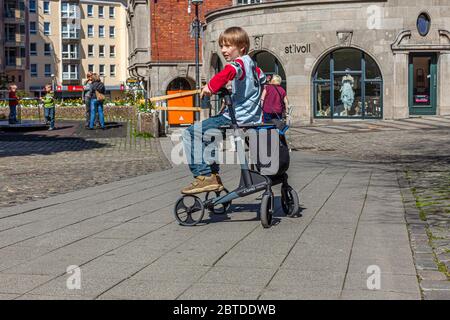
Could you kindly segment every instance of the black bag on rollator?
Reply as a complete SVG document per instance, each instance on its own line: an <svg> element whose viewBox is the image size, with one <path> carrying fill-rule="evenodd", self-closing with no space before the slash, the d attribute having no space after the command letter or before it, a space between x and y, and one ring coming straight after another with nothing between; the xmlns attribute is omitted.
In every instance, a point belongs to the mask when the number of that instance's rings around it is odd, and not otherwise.
<svg viewBox="0 0 450 320"><path fill-rule="evenodd" d="M256 146L254 140L250 138L250 156L251 162L259 173L273 179L278 177L282 177L288 170L290 162L289 148L285 136L280 134L275 128L262 128L257 130L256 131Z"/></svg>

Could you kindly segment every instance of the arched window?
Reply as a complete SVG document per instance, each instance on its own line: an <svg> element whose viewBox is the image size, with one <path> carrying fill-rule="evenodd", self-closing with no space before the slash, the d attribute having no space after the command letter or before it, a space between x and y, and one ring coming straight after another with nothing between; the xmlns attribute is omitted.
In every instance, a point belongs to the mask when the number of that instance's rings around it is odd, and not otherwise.
<svg viewBox="0 0 450 320"><path fill-rule="evenodd" d="M167 91L182 90L191 90L192 88L192 86L188 79L179 77L175 79L170 82L167 88Z"/></svg>
<svg viewBox="0 0 450 320"><path fill-rule="evenodd" d="M264 73L269 79L272 75L277 74L282 77L282 82L281 86L286 90L286 75L283 67L276 57L270 53L266 51L259 51L252 55L252 59L256 62L256 64Z"/></svg>
<svg viewBox="0 0 450 320"><path fill-rule="evenodd" d="M348 48L336 50L323 58L317 67L313 77L314 97L314 116L318 118L382 118L382 100L383 82L381 72L376 62L368 55L358 49Z"/></svg>

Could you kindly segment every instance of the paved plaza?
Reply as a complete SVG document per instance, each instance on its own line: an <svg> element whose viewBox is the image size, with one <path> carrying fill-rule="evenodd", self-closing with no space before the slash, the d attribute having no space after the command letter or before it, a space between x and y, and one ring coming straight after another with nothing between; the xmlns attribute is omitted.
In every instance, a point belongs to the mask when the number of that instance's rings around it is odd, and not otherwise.
<svg viewBox="0 0 450 320"><path fill-rule="evenodd" d="M441 228L435 239L444 247L448 229L448 199L446 173L449 169L449 120L443 117L436 128L425 130L418 128L419 119L394 130L379 130L385 122L377 122L378 130L366 124L366 131L333 132L312 134L301 130L339 130L328 125L292 129L290 138L292 150L289 180L300 196L301 216L289 219L283 215L279 198L279 187L275 187L276 197L275 222L271 229L263 229L258 217L259 203L255 195L235 201L227 215L205 215L204 222L195 227L182 227L177 224L172 211L180 189L192 179L185 165L162 168L130 178L86 187L74 186L73 191L15 205L4 205L0 212L0 299L422 299L449 298L449 285L442 268L429 264L429 258L440 253L426 239L430 225ZM237 185L239 172L235 167L222 166L222 178L227 188L231 190ZM56 154L2 156L3 165L34 157L37 162ZM71 275L67 273L68 266L79 266L81 289L70 287ZM161 144L159 152L171 152L171 141L167 138L153 141ZM407 151L414 142L433 151L434 158L415 149ZM415 197L437 197L439 191L441 198L433 198L418 209ZM440 179L431 195L425 193L426 183L435 184ZM102 142L96 139L80 138L95 144ZM397 147L403 158L393 158ZM66 156L76 158L80 150ZM422 167L416 159L422 154ZM5 150L4 141L0 141L0 149ZM60 155L71 151L55 152Z"/></svg>

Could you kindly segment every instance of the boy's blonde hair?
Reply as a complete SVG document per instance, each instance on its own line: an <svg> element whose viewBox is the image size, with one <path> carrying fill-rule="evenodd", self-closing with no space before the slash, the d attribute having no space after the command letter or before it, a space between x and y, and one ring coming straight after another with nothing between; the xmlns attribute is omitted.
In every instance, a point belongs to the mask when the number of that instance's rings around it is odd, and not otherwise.
<svg viewBox="0 0 450 320"><path fill-rule="evenodd" d="M281 76L280 76L276 74L274 75L273 75L271 80L270 83L273 84L277 85L281 85L282 81L282 80Z"/></svg>
<svg viewBox="0 0 450 320"><path fill-rule="evenodd" d="M13 89L17 89L18 88L16 84L10 84L9 86L9 90Z"/></svg>
<svg viewBox="0 0 450 320"><path fill-rule="evenodd" d="M246 31L240 27L231 27L229 28L228 28L221 34L219 38L219 42L218 42L220 46L226 45L230 45L235 46L240 49L245 49L243 54L248 54L250 47L250 40L248 35Z"/></svg>

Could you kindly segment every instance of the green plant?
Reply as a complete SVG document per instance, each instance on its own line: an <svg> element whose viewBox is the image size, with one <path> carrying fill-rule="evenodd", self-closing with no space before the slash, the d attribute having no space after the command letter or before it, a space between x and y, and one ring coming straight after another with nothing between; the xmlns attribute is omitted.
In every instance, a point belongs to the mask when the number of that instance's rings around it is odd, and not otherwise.
<svg viewBox="0 0 450 320"><path fill-rule="evenodd" d="M140 133L136 131L134 131L132 135L135 137L143 138L146 139L150 139L155 137L150 133L144 132Z"/></svg>

